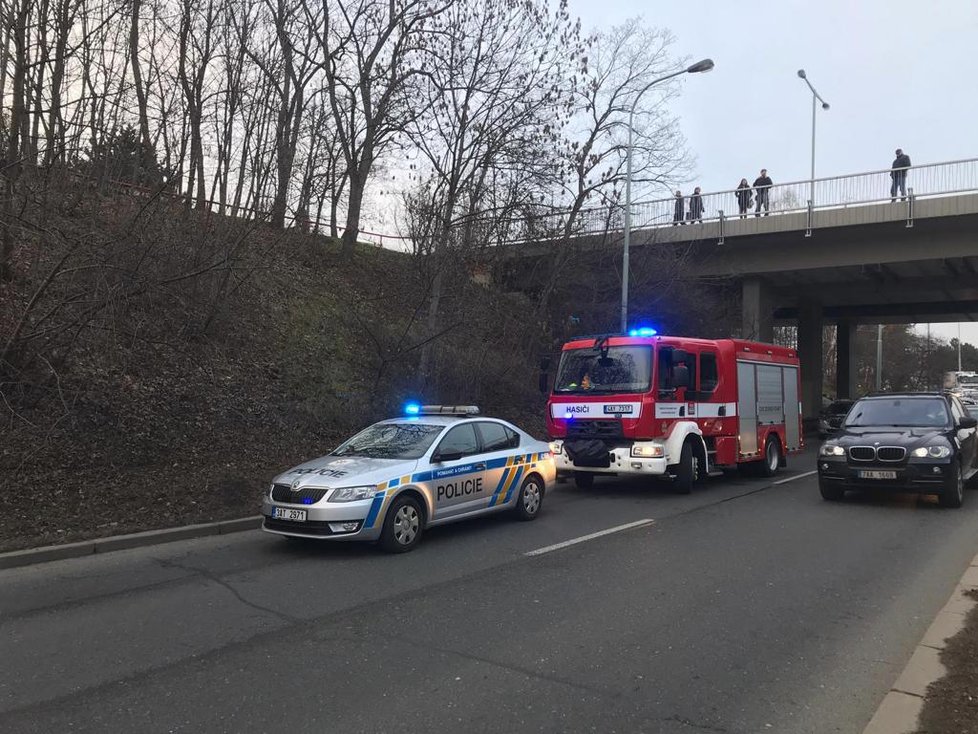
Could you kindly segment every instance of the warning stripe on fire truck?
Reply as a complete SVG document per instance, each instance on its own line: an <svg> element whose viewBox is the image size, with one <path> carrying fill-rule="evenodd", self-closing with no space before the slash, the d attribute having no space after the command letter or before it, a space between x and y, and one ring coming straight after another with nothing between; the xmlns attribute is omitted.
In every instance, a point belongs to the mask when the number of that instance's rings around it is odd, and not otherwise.
<svg viewBox="0 0 978 734"><path fill-rule="evenodd" d="M728 417L737 415L737 402L716 403L706 402L691 402L685 403L676 402L672 403L655 403L655 415L656 419L685 417L698 418L705 418Z"/></svg>

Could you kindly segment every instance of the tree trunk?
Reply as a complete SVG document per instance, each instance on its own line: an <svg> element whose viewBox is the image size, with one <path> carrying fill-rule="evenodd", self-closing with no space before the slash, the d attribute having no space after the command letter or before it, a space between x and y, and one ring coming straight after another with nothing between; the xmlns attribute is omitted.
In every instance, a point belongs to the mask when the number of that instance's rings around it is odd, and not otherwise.
<svg viewBox="0 0 978 734"><path fill-rule="evenodd" d="M136 94L138 109L140 140L144 148L144 155L148 155L152 148L148 115L147 93L143 83L139 57L139 27L141 0L132 0L131 18L129 40L130 63L132 70L134 90Z"/></svg>
<svg viewBox="0 0 978 734"><path fill-rule="evenodd" d="M360 222L364 192L372 162L372 157L368 149L365 145L357 172L350 175L348 180L350 189L347 211L345 228L342 237L341 255L348 258L353 255L360 231Z"/></svg>
<svg viewBox="0 0 978 734"><path fill-rule="evenodd" d="M10 225L13 219L14 199L16 192L16 184L22 165L20 159L22 151L21 145L26 125L26 115L27 41L27 21L31 0L21 0L13 29L14 53L14 68L12 82L12 96L11 117L4 171L5 178L3 235L0 244L0 280L11 280L14 233Z"/></svg>

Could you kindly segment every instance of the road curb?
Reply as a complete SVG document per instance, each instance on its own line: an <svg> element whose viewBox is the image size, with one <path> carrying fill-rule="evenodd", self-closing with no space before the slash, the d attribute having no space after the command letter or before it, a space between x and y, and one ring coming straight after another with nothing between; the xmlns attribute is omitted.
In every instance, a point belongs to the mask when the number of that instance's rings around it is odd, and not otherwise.
<svg viewBox="0 0 978 734"><path fill-rule="evenodd" d="M911 656L910 660L880 705L862 734L910 734L918 729L918 721L924 702L928 686L946 675L946 670L938 658L947 641L962 629L967 614L976 602L963 594L967 589L978 588L978 556L975 556L943 608L937 615Z"/></svg>
<svg viewBox="0 0 978 734"><path fill-rule="evenodd" d="M190 525L94 539L75 543L47 546L4 553L0 554L0 569L8 569L52 561L80 557L94 554L167 543L182 540L245 531L259 528L262 517L259 515L223 521Z"/></svg>

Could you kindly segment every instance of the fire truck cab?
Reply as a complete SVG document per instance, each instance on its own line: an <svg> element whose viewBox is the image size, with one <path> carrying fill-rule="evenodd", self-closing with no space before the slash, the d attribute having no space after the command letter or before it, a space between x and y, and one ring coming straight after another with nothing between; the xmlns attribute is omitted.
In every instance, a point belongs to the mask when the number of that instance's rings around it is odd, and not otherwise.
<svg viewBox="0 0 978 734"><path fill-rule="evenodd" d="M785 464L786 457L803 449L799 361L795 349L736 339L713 340L655 335L652 330L634 330L628 334L600 335L576 338L564 345L548 402L547 427L560 476L572 474L579 486L590 486L596 474L631 474L673 478L677 491L688 493L697 479L748 463L767 476Z"/></svg>

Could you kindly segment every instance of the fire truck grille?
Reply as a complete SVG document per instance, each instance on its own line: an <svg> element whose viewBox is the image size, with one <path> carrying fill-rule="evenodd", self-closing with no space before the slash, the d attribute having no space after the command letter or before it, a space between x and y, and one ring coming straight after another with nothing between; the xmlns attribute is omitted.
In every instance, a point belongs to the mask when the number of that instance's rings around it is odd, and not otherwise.
<svg viewBox="0 0 978 734"><path fill-rule="evenodd" d="M567 438L584 438L606 440L624 439L622 423L617 420L573 420L568 422Z"/></svg>

